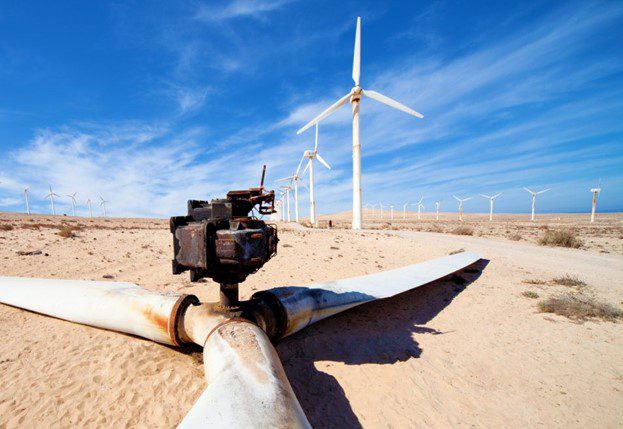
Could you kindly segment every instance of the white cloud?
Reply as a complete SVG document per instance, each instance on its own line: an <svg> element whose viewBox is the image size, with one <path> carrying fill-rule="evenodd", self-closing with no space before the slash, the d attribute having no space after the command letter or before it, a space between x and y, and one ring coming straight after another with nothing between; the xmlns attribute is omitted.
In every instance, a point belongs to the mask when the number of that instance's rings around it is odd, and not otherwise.
<svg viewBox="0 0 623 429"><path fill-rule="evenodd" d="M257 18L265 14L279 9L285 5L292 2L294 0L264 0L260 1L250 0L235 0L222 7L208 6L202 5L197 12L196 19L203 21L216 21L244 17Z"/></svg>

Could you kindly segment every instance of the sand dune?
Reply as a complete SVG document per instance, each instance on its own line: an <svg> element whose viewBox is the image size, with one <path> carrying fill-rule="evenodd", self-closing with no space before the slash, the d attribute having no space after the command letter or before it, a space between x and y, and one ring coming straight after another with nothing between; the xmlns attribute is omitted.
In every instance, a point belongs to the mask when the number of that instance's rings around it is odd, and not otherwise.
<svg viewBox="0 0 623 429"><path fill-rule="evenodd" d="M561 220L544 218L535 226L509 217L491 225L479 217L466 221L476 232L471 237L425 231L437 223L442 230L454 228L456 221L369 222L372 231L309 229L280 225L280 249L278 255L240 287L242 297L278 285L299 285L375 272L438 257L460 249L479 252L487 259L451 280L440 281L388 300L371 303L317 324L283 341L276 347L307 416L315 427L416 427L479 426L620 427L623 423L623 332L621 324L596 320L578 323L557 315L538 313L536 301L569 290L549 280L569 273L588 283L585 293L620 307L623 302L623 241L619 214L592 225L560 215ZM0 320L4 333L0 349L0 427L128 427L132 426L175 427L205 387L199 348L177 350L126 335L85 327L0 305ZM91 219L0 214L0 233L0 275L49 277L101 280L104 276L152 289L191 292L206 300L217 300L218 290L213 282L190 283L187 277L170 274L171 240L167 220L133 219ZM587 245L580 250L538 246L535 242L544 224L554 228L573 225ZM73 239L57 236L61 221L82 225ZM338 227L347 222L346 216L332 216ZM541 298L532 300L521 293L534 290ZM523 235L517 242L508 238L515 231ZM545 284L524 283L537 278ZM20 255L16 252L35 252L40 254Z"/></svg>

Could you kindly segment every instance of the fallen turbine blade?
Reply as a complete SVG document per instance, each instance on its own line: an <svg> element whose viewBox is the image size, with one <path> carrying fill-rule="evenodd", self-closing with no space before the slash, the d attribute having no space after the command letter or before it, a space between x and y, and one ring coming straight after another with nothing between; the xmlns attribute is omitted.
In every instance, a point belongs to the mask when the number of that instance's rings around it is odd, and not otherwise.
<svg viewBox="0 0 623 429"><path fill-rule="evenodd" d="M272 296L267 302L276 298L279 302L279 308L285 312L286 326L281 335L283 337L295 333L309 325L323 319L367 302L390 297L424 285L460 270L480 260L481 256L475 253L464 252L397 269L364 276L323 283L318 283L305 287L278 287L254 294L254 296L260 299L267 294Z"/></svg>
<svg viewBox="0 0 623 429"><path fill-rule="evenodd" d="M361 40L361 18L359 16L357 20L355 42L354 47L353 68L352 72L352 76L355 86L359 86L360 76L360 62Z"/></svg>
<svg viewBox="0 0 623 429"><path fill-rule="evenodd" d="M375 91L369 90L363 90L362 93L370 98L407 113L420 118L425 118L422 114L386 96Z"/></svg>
<svg viewBox="0 0 623 429"><path fill-rule="evenodd" d="M164 344L179 345L183 342L178 333L177 321L189 305L199 302L194 295L179 295L162 294L144 289L132 283L116 282L9 277L0 277L0 302L9 305L73 322L134 335L149 339Z"/></svg>
<svg viewBox="0 0 623 429"><path fill-rule="evenodd" d="M316 157L318 160L318 161L322 163L326 168L331 169L331 166L319 155L321 154L316 153Z"/></svg>
<svg viewBox="0 0 623 429"><path fill-rule="evenodd" d="M213 328L204 344L204 362L205 376L209 384L178 427L183 429L205 427L252 428L312 428L309 423L291 387L276 351L264 331L255 324L237 319L230 319Z"/></svg>
<svg viewBox="0 0 623 429"><path fill-rule="evenodd" d="M300 134L309 128L322 120L337 110L349 101L352 92L350 92L344 96L324 111L313 119L307 124L296 132Z"/></svg>

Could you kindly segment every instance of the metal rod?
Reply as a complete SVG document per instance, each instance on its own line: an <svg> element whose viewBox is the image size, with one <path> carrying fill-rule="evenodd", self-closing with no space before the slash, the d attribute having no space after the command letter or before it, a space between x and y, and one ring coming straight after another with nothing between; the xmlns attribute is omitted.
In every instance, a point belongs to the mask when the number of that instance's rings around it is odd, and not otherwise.
<svg viewBox="0 0 623 429"><path fill-rule="evenodd" d="M234 307L239 305L239 283L226 284L228 283L220 283L220 304L224 307Z"/></svg>

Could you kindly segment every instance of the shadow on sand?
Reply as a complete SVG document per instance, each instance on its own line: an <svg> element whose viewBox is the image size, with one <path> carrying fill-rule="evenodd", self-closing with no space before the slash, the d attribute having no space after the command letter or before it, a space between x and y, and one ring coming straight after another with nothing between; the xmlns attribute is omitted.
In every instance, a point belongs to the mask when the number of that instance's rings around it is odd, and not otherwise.
<svg viewBox="0 0 623 429"><path fill-rule="evenodd" d="M315 368L314 361L342 362L350 365L367 364L388 364L420 357L422 350L413 338L413 333L445 334L425 325L451 303L453 299L478 278L489 261L481 260L459 272L411 291L406 292L394 297L365 304L317 323L282 341L277 348L290 382L313 428L333 427L348 428L358 428L362 426L353 411L343 389L334 377Z"/></svg>

